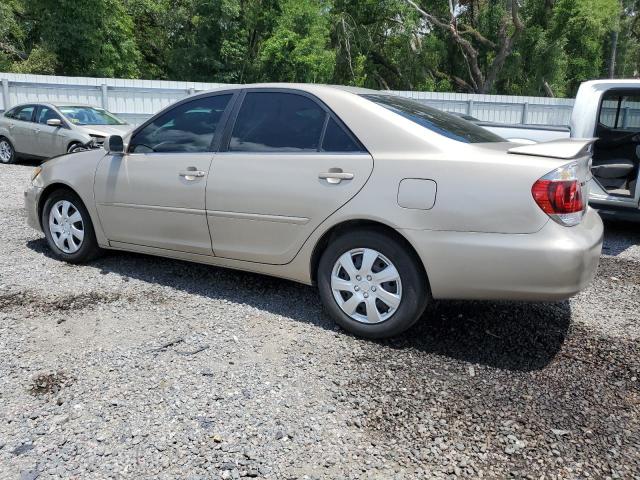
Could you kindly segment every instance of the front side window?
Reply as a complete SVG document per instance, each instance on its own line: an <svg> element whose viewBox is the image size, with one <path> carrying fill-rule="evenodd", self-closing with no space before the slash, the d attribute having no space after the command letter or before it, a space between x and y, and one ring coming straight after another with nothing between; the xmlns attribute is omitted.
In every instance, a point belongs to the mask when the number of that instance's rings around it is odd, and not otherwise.
<svg viewBox="0 0 640 480"><path fill-rule="evenodd" d="M506 140L477 125L450 114L425 105L415 101L393 95L381 94L364 94L363 97L403 117L408 119L425 128L448 138L466 143L504 142Z"/></svg>
<svg viewBox="0 0 640 480"><path fill-rule="evenodd" d="M34 111L36 106L30 105L29 106L25 106L17 108L14 113L12 118L22 121L28 122L32 121Z"/></svg>
<svg viewBox="0 0 640 480"><path fill-rule="evenodd" d="M72 124L81 126L90 125L124 125L127 124L111 113L99 108L82 106L63 106L58 108L62 113Z"/></svg>
<svg viewBox="0 0 640 480"><path fill-rule="evenodd" d="M611 91L605 94L602 101L599 116L599 123L604 126L613 129L636 131L640 128L640 93L630 93Z"/></svg>
<svg viewBox="0 0 640 480"><path fill-rule="evenodd" d="M220 125L223 114L232 96L231 94L225 94L200 98L178 105L155 119L134 135L131 141L129 152L134 153L167 152L206 152L211 150L211 145L217 129Z"/></svg>
<svg viewBox="0 0 640 480"><path fill-rule="evenodd" d="M51 108L46 106L42 106L38 112L36 121L40 124L46 125L47 121L53 119L57 119L61 120L60 116Z"/></svg>
<svg viewBox="0 0 640 480"><path fill-rule="evenodd" d="M316 102L307 97L295 94L274 92L248 92L244 99L234 126L229 146L229 151L242 152L295 152L318 151L321 137L327 114Z"/></svg>
<svg viewBox="0 0 640 480"><path fill-rule="evenodd" d="M15 118L15 114L17 110L17 108L13 108L8 111L4 113L4 116L8 118Z"/></svg>

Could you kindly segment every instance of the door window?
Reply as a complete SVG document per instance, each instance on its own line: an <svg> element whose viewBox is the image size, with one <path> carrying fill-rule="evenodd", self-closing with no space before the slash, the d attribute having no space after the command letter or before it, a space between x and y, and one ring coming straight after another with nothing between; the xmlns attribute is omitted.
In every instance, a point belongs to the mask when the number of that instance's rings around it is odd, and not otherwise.
<svg viewBox="0 0 640 480"><path fill-rule="evenodd" d="M46 125L47 121L53 119L57 119L62 120L58 114L51 108L46 106L41 106L38 112L36 121L40 124Z"/></svg>
<svg viewBox="0 0 640 480"><path fill-rule="evenodd" d="M211 145L216 131L219 127L224 112L232 96L231 94L224 94L199 98L179 105L156 118L133 136L129 150L131 153L170 152L204 152L211 151Z"/></svg>
<svg viewBox="0 0 640 480"><path fill-rule="evenodd" d="M32 122L33 113L35 109L35 105L29 105L27 106L19 107L14 111L13 116L14 119L27 122Z"/></svg>
<svg viewBox="0 0 640 480"><path fill-rule="evenodd" d="M343 152L363 152L364 148L332 118L330 118L324 136L322 146L322 151L327 152L334 152L338 153Z"/></svg>
<svg viewBox="0 0 640 480"><path fill-rule="evenodd" d="M249 92L245 97L234 126L229 146L229 151L242 152L285 152L318 151L321 136L324 126L327 113L313 100L305 96L287 93L269 92Z"/></svg>
<svg viewBox="0 0 640 480"><path fill-rule="evenodd" d="M621 92L610 91L606 93L603 98L599 115L599 123L604 126L613 129L637 131L640 127L640 94L629 94Z"/></svg>

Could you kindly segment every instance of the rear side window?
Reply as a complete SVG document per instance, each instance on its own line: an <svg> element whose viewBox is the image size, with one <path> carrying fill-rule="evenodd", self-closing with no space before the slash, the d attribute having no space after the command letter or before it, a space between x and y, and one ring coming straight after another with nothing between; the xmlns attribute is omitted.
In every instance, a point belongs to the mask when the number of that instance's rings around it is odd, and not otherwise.
<svg viewBox="0 0 640 480"><path fill-rule="evenodd" d="M225 94L200 98L178 105L155 119L134 135L129 149L130 153L147 153L156 152L169 153L174 152L179 153L206 152L211 150L211 145L215 134L220 125L223 114L232 96L231 94Z"/></svg>
<svg viewBox="0 0 640 480"><path fill-rule="evenodd" d="M307 97L295 94L272 92L248 92L245 97L234 125L229 146L229 151L242 152L287 152L318 151L320 141L326 118L326 112L314 101Z"/></svg>
<svg viewBox="0 0 640 480"><path fill-rule="evenodd" d="M604 126L612 129L636 131L640 129L640 93L633 92L633 93L618 91L610 91L605 94L603 98L599 115L599 123Z"/></svg>
<svg viewBox="0 0 640 480"><path fill-rule="evenodd" d="M365 150L361 145L332 118L329 118L322 145L322 151L327 152L361 152Z"/></svg>
<svg viewBox="0 0 640 480"><path fill-rule="evenodd" d="M415 101L392 95L378 94L364 94L363 97L403 117L408 119L425 128L448 138L465 143L505 142L506 140L481 127L456 116L449 114Z"/></svg>
<svg viewBox="0 0 640 480"><path fill-rule="evenodd" d="M32 121L33 113L35 109L35 105L30 105L26 106L15 108L12 118L17 120L29 122Z"/></svg>

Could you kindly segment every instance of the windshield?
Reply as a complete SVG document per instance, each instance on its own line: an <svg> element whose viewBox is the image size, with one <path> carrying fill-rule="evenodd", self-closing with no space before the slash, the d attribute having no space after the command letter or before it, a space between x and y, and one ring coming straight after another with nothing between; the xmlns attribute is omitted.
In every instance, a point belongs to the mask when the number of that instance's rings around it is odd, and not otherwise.
<svg viewBox="0 0 640 480"><path fill-rule="evenodd" d="M481 127L461 118L425 105L416 101L392 95L382 94L364 94L363 97L396 113L434 132L454 140L466 143L505 142L506 140L495 134Z"/></svg>
<svg viewBox="0 0 640 480"><path fill-rule="evenodd" d="M92 107L68 106L59 107L60 112L72 123L76 125L125 125L126 123L119 119L117 117L103 109Z"/></svg>

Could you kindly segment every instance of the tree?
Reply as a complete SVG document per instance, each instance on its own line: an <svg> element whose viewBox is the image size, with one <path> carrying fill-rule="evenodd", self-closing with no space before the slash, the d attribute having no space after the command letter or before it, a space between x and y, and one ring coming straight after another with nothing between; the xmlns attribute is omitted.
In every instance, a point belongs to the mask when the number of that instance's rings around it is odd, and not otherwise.
<svg viewBox="0 0 640 480"><path fill-rule="evenodd" d="M518 0L506 0L501 16L496 39L492 39L484 35L471 23L465 23L462 17L465 12L471 10L468 5L462 5L456 0L449 0L449 13L448 18L444 19L428 12L412 0L406 0L424 19L432 27L447 32L450 37L460 49L468 69L468 81L456 76L452 76L452 80L461 87L477 93L486 93L491 90L507 58L512 52L516 41L524 29L524 25L520 17ZM492 58L485 69L482 68L482 50L486 50Z"/></svg>
<svg viewBox="0 0 640 480"><path fill-rule="evenodd" d="M330 45L329 12L328 4L320 0L285 0L281 6L281 12L276 21L275 27L271 36L265 40L260 56L263 79L273 81L308 82L325 83L331 80L333 73L335 61L335 53Z"/></svg>
<svg viewBox="0 0 640 480"><path fill-rule="evenodd" d="M73 0L29 0L25 5L25 14L35 23L29 39L34 48L37 44L42 51L52 52L57 59L56 73L63 73L69 75L79 75L134 78L139 74L138 65L140 55L133 36L133 23L121 0L84 0L80 2Z"/></svg>

